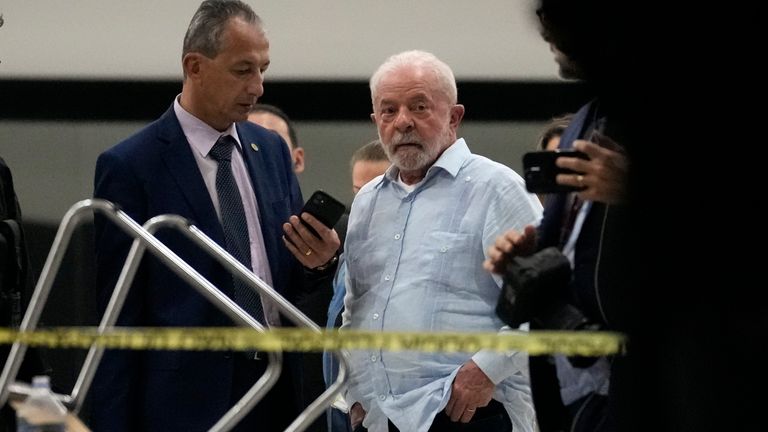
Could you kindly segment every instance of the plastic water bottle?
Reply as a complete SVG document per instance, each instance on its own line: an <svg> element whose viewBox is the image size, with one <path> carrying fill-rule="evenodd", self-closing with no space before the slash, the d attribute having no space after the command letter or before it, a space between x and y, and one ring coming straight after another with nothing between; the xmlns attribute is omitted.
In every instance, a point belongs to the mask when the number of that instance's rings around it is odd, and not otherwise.
<svg viewBox="0 0 768 432"><path fill-rule="evenodd" d="M31 392L24 402L19 405L16 411L17 417L17 432L66 432L66 425L67 409L53 394L50 387L50 380L48 376L35 376L33 379Z"/></svg>

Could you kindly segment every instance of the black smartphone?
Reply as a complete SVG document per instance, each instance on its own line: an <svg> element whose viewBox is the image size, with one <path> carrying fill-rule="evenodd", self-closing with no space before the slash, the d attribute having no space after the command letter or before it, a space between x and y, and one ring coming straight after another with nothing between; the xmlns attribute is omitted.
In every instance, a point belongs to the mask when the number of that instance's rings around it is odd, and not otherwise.
<svg viewBox="0 0 768 432"><path fill-rule="evenodd" d="M589 159L585 153L574 150L556 150L554 151L539 151L526 153L523 157L523 165L526 188L529 192L536 193L562 193L582 190L584 188L557 184L556 180L557 174L575 174L573 170L558 167L555 163L556 159L560 157L575 157L587 160Z"/></svg>
<svg viewBox="0 0 768 432"><path fill-rule="evenodd" d="M312 194L303 207L301 213L306 212L312 215L329 228L333 228L342 216L346 209L345 205L323 191L318 190ZM300 218L305 227L312 232L315 236L320 237L319 235L310 225Z"/></svg>

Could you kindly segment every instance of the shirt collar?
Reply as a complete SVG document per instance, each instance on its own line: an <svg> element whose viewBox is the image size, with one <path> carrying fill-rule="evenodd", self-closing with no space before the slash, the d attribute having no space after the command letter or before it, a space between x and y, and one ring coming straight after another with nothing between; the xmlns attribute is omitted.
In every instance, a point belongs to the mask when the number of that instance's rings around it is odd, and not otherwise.
<svg viewBox="0 0 768 432"><path fill-rule="evenodd" d="M452 145L447 148L428 171L427 176L432 169L441 168L455 178L467 159L471 156L468 146L463 138L458 138Z"/></svg>
<svg viewBox="0 0 768 432"><path fill-rule="evenodd" d="M241 145L234 122L224 132L220 132L213 128L184 109L179 103L180 95L174 99L174 111L185 135L193 150L197 152L203 157L207 157L213 146L222 135L231 135L237 143L236 147L241 151Z"/></svg>

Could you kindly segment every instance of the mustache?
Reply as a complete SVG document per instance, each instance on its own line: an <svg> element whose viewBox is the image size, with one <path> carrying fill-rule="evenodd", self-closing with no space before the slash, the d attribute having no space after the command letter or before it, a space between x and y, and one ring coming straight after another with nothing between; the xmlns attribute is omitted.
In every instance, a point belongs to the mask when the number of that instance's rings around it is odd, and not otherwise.
<svg viewBox="0 0 768 432"><path fill-rule="evenodd" d="M424 142L417 132L411 131L412 132L402 133L397 132L392 138L390 145L398 145L407 143L411 143L420 145L424 145Z"/></svg>

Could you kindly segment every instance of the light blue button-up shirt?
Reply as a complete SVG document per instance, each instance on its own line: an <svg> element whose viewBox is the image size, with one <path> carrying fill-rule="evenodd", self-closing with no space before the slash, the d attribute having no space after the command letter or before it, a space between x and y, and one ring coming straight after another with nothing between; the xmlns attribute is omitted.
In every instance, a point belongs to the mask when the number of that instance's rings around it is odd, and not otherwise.
<svg viewBox="0 0 768 432"><path fill-rule="evenodd" d="M370 182L357 194L352 207L345 247L348 269L343 328L389 331L508 331L495 312L502 281L481 268L487 250L503 232L511 228L522 229L525 225L539 223L542 208L535 196L526 192L523 179L508 167L471 153L463 139L459 139L443 153L416 188L409 193L396 181L400 172L393 166L382 176ZM371 432L386 432L388 418L402 431L426 432L437 413L444 409L450 397L453 380L461 365L472 359L496 385L493 398L504 404L516 431L533 431L534 418L528 378L527 355L521 352L431 353L361 350L351 352L351 371L347 403L360 402L367 412L363 425Z"/></svg>

